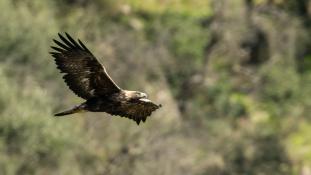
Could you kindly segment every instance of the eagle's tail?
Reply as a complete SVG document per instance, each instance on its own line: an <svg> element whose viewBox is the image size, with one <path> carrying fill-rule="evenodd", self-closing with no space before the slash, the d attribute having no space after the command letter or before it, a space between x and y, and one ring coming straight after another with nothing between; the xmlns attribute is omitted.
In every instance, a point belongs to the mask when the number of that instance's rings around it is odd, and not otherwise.
<svg viewBox="0 0 311 175"><path fill-rule="evenodd" d="M78 105L80 106L76 106L71 109L58 113L54 114L54 116L63 116L72 114L81 112L85 111L82 105Z"/></svg>

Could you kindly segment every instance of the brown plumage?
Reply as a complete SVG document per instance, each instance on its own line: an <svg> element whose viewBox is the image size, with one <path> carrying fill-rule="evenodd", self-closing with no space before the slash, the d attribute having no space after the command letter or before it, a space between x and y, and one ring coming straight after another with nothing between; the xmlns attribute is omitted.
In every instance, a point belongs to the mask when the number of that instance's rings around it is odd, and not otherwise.
<svg viewBox="0 0 311 175"><path fill-rule="evenodd" d="M161 107L161 105L157 105L147 99L147 95L141 92L124 90L119 87L116 84L107 73L105 67L101 65L98 61L82 42L80 40L76 41L68 34L66 32L66 38L59 33L60 41L52 40L59 46L57 47L52 46L53 52L50 52L54 58L58 69L64 74L63 78L70 89L78 96L86 100L85 102L66 111L54 115L57 116L63 116L83 111L100 112L105 112L114 115L118 115L122 117L126 117L133 120L138 124L142 121L145 122L148 116L150 116L152 112Z"/></svg>

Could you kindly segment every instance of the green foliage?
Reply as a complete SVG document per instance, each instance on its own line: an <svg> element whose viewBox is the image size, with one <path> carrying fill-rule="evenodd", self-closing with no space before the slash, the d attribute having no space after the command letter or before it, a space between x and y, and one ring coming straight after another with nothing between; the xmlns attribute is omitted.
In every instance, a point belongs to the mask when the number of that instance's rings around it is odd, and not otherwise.
<svg viewBox="0 0 311 175"><path fill-rule="evenodd" d="M210 3L209 1L191 0L181 0L161 1L161 2L154 0L150 0L146 2L142 3L138 0L121 0L121 2L124 2L130 4L135 9L149 12L153 13L157 13L170 12L180 14L185 14L195 16L206 16L211 14Z"/></svg>
<svg viewBox="0 0 311 175"><path fill-rule="evenodd" d="M12 1L0 0L0 8L4 15L1 15L0 20L2 24L0 31L0 35L1 39L0 43L1 53L0 51L1 63L6 62L18 67L14 71L25 70L31 70L33 69L44 70L40 76L44 76L49 75L52 69L49 65L53 65L47 60L49 48L45 46L50 44L51 36L49 35L57 33L58 28L55 20L53 16L53 11L50 10L50 3L42 1Z"/></svg>
<svg viewBox="0 0 311 175"><path fill-rule="evenodd" d="M286 102L289 99L296 95L295 93L297 93L299 88L299 78L300 78L297 72L294 68L294 66L286 65L282 65L282 63L275 63L274 65L268 66L262 68L263 80L263 96L269 100L272 100L278 103Z"/></svg>
<svg viewBox="0 0 311 175"><path fill-rule="evenodd" d="M188 18L190 17L182 16L173 17L167 16L163 16L163 19L165 19L165 23L164 25L169 27L169 29L173 35L172 34L171 46L170 48L174 55L179 59L181 59L180 62L185 62L188 67L197 67L202 65L202 61L204 56L204 50L208 40L208 36L207 31L204 27L199 25L199 20ZM193 64L191 65L189 66L189 64ZM188 29L191 28L191 30Z"/></svg>
<svg viewBox="0 0 311 175"><path fill-rule="evenodd" d="M79 133L73 124L66 122L60 122L46 116L51 113L52 100L43 89L38 86L33 86L35 82L32 80L27 78L26 82L17 84L10 81L6 76L2 65L0 71L1 88L0 92L1 98L0 103L3 109L0 114L0 155L1 153L0 166L1 174L34 174L38 173L46 168L50 169L53 167L60 167L62 162L68 155L72 154L72 149L80 145L81 140L72 138L79 138ZM19 90L20 85L24 85L22 91Z"/></svg>

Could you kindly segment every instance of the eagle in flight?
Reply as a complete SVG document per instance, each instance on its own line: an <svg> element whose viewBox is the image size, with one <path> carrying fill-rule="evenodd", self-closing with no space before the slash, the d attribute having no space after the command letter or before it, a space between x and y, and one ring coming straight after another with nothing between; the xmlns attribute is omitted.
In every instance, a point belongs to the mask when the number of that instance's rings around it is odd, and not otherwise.
<svg viewBox="0 0 311 175"><path fill-rule="evenodd" d="M79 39L76 42L69 34L65 33L66 37L59 34L60 40L53 40L58 47L50 46L53 50L50 54L54 57L58 69L64 74L63 78L65 82L76 95L86 100L85 102L66 111L55 114L55 116L63 116L84 111L97 112L105 112L114 115L118 115L122 117L126 117L135 121L138 125L141 121L145 122L147 118L154 111L162 106L155 104L148 99L146 93L135 91L123 90L114 82L108 74L105 68Z"/></svg>

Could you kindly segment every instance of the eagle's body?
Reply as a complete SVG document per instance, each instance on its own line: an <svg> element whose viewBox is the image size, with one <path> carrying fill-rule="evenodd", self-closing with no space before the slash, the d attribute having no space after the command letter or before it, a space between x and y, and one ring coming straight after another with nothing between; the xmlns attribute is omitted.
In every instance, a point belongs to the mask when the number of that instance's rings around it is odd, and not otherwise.
<svg viewBox="0 0 311 175"><path fill-rule="evenodd" d="M81 111L100 112L105 112L113 115L117 115L135 120L138 125L141 121L145 122L146 118L151 115L152 112L161 107L161 105L157 105L148 100L146 94L138 91L131 91L122 89L116 85L107 73L105 68L101 65L93 55L79 39L78 43L74 40L66 33L67 39L59 34L60 38L63 42L63 43L56 40L53 41L61 48L51 46L57 52L50 52L54 58L58 69L60 69L62 73L66 73L63 77L70 89L78 96L85 99L85 102L69 110L54 115L57 116L61 116L76 113Z"/></svg>

